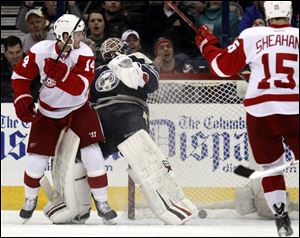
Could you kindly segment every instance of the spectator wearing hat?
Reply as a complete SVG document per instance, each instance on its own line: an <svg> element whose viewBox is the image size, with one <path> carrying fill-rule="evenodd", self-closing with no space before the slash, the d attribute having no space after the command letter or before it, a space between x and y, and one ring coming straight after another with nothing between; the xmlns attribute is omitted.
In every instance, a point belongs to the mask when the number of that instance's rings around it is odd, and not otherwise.
<svg viewBox="0 0 300 238"><path fill-rule="evenodd" d="M183 73L184 63L190 58L186 55L181 53L176 55L175 56L173 42L169 39L164 37L160 37L156 42L154 46L154 53L155 57L153 61L154 64L160 73Z"/></svg>
<svg viewBox="0 0 300 238"><path fill-rule="evenodd" d="M43 40L55 40L55 36L53 34L49 34L46 30L46 20L41 10L42 9L32 9L26 13L25 19L29 33L22 37L23 51L26 52L34 45L39 42Z"/></svg>
<svg viewBox="0 0 300 238"><path fill-rule="evenodd" d="M127 43L131 48L132 49L132 53L139 52L141 52L142 48L141 44L140 43L140 38L139 33L133 30L129 29L130 30L125 31L122 35L121 39Z"/></svg>
<svg viewBox="0 0 300 238"><path fill-rule="evenodd" d="M174 54L174 46L173 42L169 39L164 37L160 37L156 42L154 46L154 51L155 57L153 62L156 67L160 73L200 73L209 72L209 67L207 61L203 58L198 56L196 57L190 57L184 53Z"/></svg>
<svg viewBox="0 0 300 238"><path fill-rule="evenodd" d="M41 10L46 20L46 29L48 32L55 21L60 16L56 16L57 10L57 1L44 1L43 6L42 4ZM29 31L26 26L25 22L25 17L28 11L35 8L35 1L24 1L19 10L16 20L16 28L25 33L29 33ZM66 7L67 9L66 13L74 14L75 15L79 17L84 17L79 7L76 2L77 1L65 1L67 2ZM51 32L53 32L52 29Z"/></svg>

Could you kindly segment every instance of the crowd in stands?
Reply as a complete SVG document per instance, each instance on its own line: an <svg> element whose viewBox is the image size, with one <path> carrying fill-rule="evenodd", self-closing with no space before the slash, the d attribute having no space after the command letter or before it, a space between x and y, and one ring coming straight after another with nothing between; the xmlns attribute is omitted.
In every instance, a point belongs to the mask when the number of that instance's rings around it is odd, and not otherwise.
<svg viewBox="0 0 300 238"><path fill-rule="evenodd" d="M194 43L195 31L170 8L166 1L92 1L86 14L83 13L88 1L66 1L66 12L77 15L86 21L87 29L85 43L91 47L96 57L96 67L104 63L100 51L101 44L110 37L117 37L127 42L134 52L142 52L152 60L161 73L194 73L209 72L208 65ZM16 28L27 34L20 39L15 36L11 36L6 39L4 45L4 52L1 56L1 102L12 101L12 91L10 85L10 77L17 63L35 43L47 39L54 40L53 24L57 18L57 1L23 1L16 19ZM222 1L171 1L198 27L202 24L206 24L222 43ZM229 24L229 42L233 41L242 31L250 27L266 25L263 6L263 1L230 1ZM299 2L293 1L294 13L292 25L299 27ZM32 90L37 90L39 83L34 83Z"/></svg>

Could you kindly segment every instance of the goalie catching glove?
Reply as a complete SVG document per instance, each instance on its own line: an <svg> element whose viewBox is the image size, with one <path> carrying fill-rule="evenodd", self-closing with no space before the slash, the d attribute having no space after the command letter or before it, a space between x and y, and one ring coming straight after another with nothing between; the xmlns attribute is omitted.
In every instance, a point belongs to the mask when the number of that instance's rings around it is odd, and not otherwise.
<svg viewBox="0 0 300 238"><path fill-rule="evenodd" d="M144 87L145 83L149 80L149 76L147 73L143 72L141 68L139 63L135 62L134 62L126 55L118 55L118 56L111 60L107 65L110 70L115 73L116 76L128 87L137 90L139 86L140 87Z"/></svg>

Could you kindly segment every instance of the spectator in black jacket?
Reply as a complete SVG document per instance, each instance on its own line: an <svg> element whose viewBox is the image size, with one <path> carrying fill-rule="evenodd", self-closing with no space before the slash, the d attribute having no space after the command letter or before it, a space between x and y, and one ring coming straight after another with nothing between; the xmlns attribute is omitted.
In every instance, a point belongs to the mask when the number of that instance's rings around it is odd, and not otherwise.
<svg viewBox="0 0 300 238"><path fill-rule="evenodd" d="M11 77L14 70L17 64L22 58L26 56L22 49L22 43L20 39L18 37L14 36L10 36L4 40L4 53L1 54L1 102L13 102L14 93L13 92L11 85ZM34 95L39 92L38 91L40 86L40 84L37 78L31 85L31 90Z"/></svg>
<svg viewBox="0 0 300 238"><path fill-rule="evenodd" d="M177 13L168 6L167 1L164 1L164 3L159 5L151 5L148 11L145 16L146 28L147 35L144 37L144 41L147 43L147 47L144 49L151 49L154 44L156 39L160 37L165 37L171 40L176 47L175 49L176 53L184 53L191 57L198 55L197 51L193 42L195 34L193 30L179 17ZM193 17L189 16L183 9L179 9L190 19L193 23ZM179 1L174 1L178 3L179 5ZM180 5L177 6L180 8Z"/></svg>

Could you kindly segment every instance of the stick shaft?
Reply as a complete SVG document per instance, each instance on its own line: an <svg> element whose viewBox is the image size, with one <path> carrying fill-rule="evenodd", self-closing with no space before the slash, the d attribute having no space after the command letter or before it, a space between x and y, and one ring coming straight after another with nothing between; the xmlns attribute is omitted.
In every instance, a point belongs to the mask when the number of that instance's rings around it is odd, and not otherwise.
<svg viewBox="0 0 300 238"><path fill-rule="evenodd" d="M181 17L183 21L184 21L197 33L198 30L197 29L194 25L192 21L187 17L185 15L179 8L178 10L178 7L170 1L167 1L167 4Z"/></svg>

